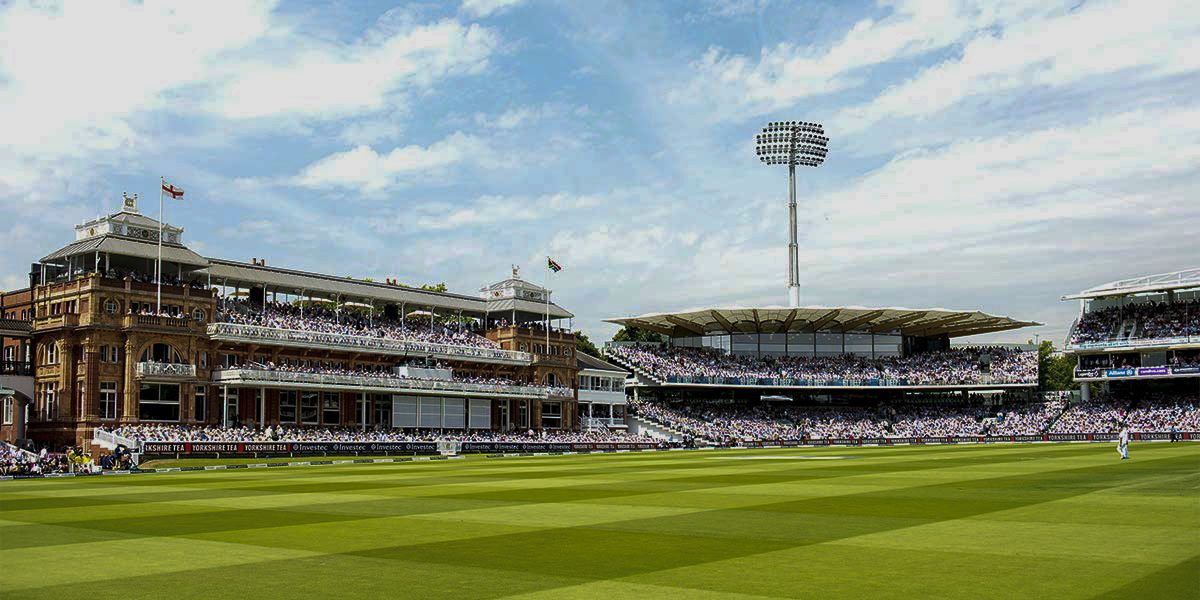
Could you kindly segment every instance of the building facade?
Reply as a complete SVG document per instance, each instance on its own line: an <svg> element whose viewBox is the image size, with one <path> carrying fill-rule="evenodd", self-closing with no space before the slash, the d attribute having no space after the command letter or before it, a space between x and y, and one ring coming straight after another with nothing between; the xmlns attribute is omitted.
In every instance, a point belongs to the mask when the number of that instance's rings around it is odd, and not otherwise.
<svg viewBox="0 0 1200 600"><path fill-rule="evenodd" d="M30 291L4 295L4 317L24 328L3 338L7 373L20 368L30 383L23 429L8 424L0 433L8 442L23 437L54 447L87 444L95 428L148 423L191 425L444 429L575 429L579 427L574 335L564 326L574 316L549 300L549 292L514 275L471 296L267 266L265 261L242 262L201 257L183 245L184 229L163 224L161 269L157 268L159 223L139 213L135 198L125 197L121 211L77 225L75 241L34 263Z"/></svg>

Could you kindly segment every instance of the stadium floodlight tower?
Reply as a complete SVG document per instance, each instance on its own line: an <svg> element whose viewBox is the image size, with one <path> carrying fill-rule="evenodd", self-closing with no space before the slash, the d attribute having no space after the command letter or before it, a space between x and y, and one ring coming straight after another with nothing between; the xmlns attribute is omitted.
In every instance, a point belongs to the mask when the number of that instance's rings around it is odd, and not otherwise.
<svg viewBox="0 0 1200 600"><path fill-rule="evenodd" d="M828 140L821 124L801 121L778 121L769 123L756 138L756 153L761 161L768 165L787 165L789 174L789 227L790 231L788 292L790 307L798 307L800 302L797 232L797 212L795 174L796 166L820 166L826 157Z"/></svg>

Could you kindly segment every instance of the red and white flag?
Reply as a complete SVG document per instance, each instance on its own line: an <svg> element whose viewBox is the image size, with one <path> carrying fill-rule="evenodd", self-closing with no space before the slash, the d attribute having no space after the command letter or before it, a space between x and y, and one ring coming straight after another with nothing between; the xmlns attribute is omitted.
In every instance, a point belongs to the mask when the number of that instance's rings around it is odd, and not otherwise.
<svg viewBox="0 0 1200 600"><path fill-rule="evenodd" d="M184 195L184 191L180 188L168 183L164 181L162 183L162 191L167 194L168 194L174 199L179 199Z"/></svg>

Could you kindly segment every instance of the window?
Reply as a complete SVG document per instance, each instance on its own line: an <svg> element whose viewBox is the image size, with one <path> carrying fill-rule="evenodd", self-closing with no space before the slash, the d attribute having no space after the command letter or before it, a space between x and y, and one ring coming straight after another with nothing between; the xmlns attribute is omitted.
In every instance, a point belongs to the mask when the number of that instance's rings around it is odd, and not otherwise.
<svg viewBox="0 0 1200 600"><path fill-rule="evenodd" d="M297 407L298 393L293 390L284 390L279 392L279 419L281 423L294 424L297 419Z"/></svg>
<svg viewBox="0 0 1200 600"><path fill-rule="evenodd" d="M561 427L562 419L562 407L560 402L544 402L542 408L542 426L545 428L551 428L556 429Z"/></svg>
<svg viewBox="0 0 1200 600"><path fill-rule="evenodd" d="M224 356L223 363L225 368L234 368L238 366L240 361L236 354L225 354Z"/></svg>
<svg viewBox="0 0 1200 600"><path fill-rule="evenodd" d="M41 385L38 395L38 415L42 420L47 421L54 420L57 416L56 393L56 383L45 383Z"/></svg>
<svg viewBox="0 0 1200 600"><path fill-rule="evenodd" d="M14 400L12 396L5 396L3 400L3 424L8 425L14 423Z"/></svg>
<svg viewBox="0 0 1200 600"><path fill-rule="evenodd" d="M109 356L109 362L114 363L120 363L120 347L116 345L108 346L110 355Z"/></svg>
<svg viewBox="0 0 1200 600"><path fill-rule="evenodd" d="M238 390L229 390L226 388L223 394L224 408L226 419L224 424L228 427L238 422L239 418L239 399Z"/></svg>
<svg viewBox="0 0 1200 600"><path fill-rule="evenodd" d="M332 425L340 422L339 394L335 392L326 392L322 394L322 415L323 423Z"/></svg>
<svg viewBox="0 0 1200 600"><path fill-rule="evenodd" d="M301 422L305 424L315 424L319 423L319 402L317 392L304 391L301 398L300 413Z"/></svg>
<svg viewBox="0 0 1200 600"><path fill-rule="evenodd" d="M57 364L59 356L57 344L53 343L49 343L44 346L43 357L44 363L48 365Z"/></svg>
<svg viewBox="0 0 1200 600"><path fill-rule="evenodd" d="M198 421L204 421L206 418L206 411L207 387L200 385L202 386L196 386L194 394L194 419Z"/></svg>
<svg viewBox="0 0 1200 600"><path fill-rule="evenodd" d="M111 299L107 299L104 303L104 312L109 315L114 315L118 313L119 307L116 301Z"/></svg>
<svg viewBox="0 0 1200 600"><path fill-rule="evenodd" d="M141 362L153 362L178 364L183 362L178 352L168 344L162 343L155 343L142 354Z"/></svg>
<svg viewBox="0 0 1200 600"><path fill-rule="evenodd" d="M180 386L176 384L166 384L144 383L140 385L139 398L139 419L145 421L178 421L180 416Z"/></svg>
<svg viewBox="0 0 1200 600"><path fill-rule="evenodd" d="M205 319L205 310L197 308L193 312L193 319L198 322L203 322Z"/></svg>
<svg viewBox="0 0 1200 600"><path fill-rule="evenodd" d="M101 382L100 387L100 418L104 420L115 420L117 407L117 386L116 382Z"/></svg>
<svg viewBox="0 0 1200 600"><path fill-rule="evenodd" d="M201 368L208 368L208 355L206 351L201 351L199 354L199 361Z"/></svg>

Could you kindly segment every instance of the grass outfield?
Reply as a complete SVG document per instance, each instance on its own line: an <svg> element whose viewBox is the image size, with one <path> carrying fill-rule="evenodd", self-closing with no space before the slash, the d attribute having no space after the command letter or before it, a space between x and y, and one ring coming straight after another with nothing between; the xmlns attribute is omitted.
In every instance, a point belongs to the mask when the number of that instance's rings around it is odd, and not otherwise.
<svg viewBox="0 0 1200 600"><path fill-rule="evenodd" d="M234 470L0 482L0 598L311 598L352 597L489 598L665 597L674 598L829 597L1200 598L1200 444L1134 444L1130 462L1119 461L1112 444L1024 445L644 453Z"/></svg>

